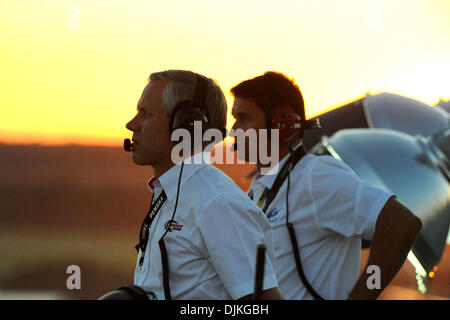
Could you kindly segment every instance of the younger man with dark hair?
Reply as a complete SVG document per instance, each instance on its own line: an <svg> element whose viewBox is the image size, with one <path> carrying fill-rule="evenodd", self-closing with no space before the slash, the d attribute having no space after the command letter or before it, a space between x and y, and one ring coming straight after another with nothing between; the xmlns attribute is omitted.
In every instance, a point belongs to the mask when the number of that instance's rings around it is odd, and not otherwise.
<svg viewBox="0 0 450 320"><path fill-rule="evenodd" d="M274 230L275 251L279 286L286 299L376 299L390 282L403 264L421 228L421 221L396 199L395 195L372 186L358 178L346 164L329 156L316 156L306 153L302 144L304 127L287 139L280 129L279 163L280 173L286 163L292 161L290 171L271 200L270 191L277 183L277 174L258 174L253 181L249 193L253 201L263 208ZM273 129L272 121L279 108L289 106L290 110L303 126L306 124L303 97L297 85L281 73L267 72L263 75L242 82L230 90L235 97L232 113L236 120L233 129ZM369 274L364 270L359 278L361 239L372 240L371 250L367 266L377 265L381 273L381 285L379 289L369 289L366 284ZM243 156L248 162L248 153Z"/></svg>

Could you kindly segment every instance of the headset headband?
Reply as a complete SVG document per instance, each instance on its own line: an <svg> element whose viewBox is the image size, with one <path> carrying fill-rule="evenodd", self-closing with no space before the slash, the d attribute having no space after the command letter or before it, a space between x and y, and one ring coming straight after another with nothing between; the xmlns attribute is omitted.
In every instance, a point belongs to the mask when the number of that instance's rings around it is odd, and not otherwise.
<svg viewBox="0 0 450 320"><path fill-rule="evenodd" d="M197 107L197 106L202 109L205 110L206 93L207 93L208 83L206 79L202 76L198 75L196 75L196 82L193 99L192 100L194 105Z"/></svg>

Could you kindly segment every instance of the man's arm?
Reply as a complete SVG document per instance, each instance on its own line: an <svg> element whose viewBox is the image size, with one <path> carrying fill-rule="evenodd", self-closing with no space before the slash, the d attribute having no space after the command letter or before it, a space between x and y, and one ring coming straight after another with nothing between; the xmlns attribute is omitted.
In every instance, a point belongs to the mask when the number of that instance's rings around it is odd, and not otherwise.
<svg viewBox="0 0 450 320"><path fill-rule="evenodd" d="M275 288L268 289L261 292L261 300L284 300L284 297L278 287L273 287ZM238 299L241 300L253 300L254 298L254 294L250 294Z"/></svg>
<svg viewBox="0 0 450 320"><path fill-rule="evenodd" d="M367 265L349 296L349 299L376 299L391 281L402 266L422 227L421 220L418 218L407 208L394 197L391 197L388 201L380 213L377 220L369 257ZM381 281L380 289L369 289L367 286L367 280L371 275L366 272L367 267L371 265L379 266Z"/></svg>

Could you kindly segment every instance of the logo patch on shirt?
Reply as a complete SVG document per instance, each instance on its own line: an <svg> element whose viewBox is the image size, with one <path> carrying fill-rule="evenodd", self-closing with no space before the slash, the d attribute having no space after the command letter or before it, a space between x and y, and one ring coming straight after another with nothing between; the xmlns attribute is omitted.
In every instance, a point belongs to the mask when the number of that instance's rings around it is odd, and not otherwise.
<svg viewBox="0 0 450 320"><path fill-rule="evenodd" d="M273 221L273 217L277 215L281 210L280 208L275 208L271 210L266 214L266 216L269 220L270 221L272 222Z"/></svg>
<svg viewBox="0 0 450 320"><path fill-rule="evenodd" d="M181 231L184 225L178 223L177 221L173 220L168 220L164 225L164 229L168 229L168 232L172 232L174 230Z"/></svg>

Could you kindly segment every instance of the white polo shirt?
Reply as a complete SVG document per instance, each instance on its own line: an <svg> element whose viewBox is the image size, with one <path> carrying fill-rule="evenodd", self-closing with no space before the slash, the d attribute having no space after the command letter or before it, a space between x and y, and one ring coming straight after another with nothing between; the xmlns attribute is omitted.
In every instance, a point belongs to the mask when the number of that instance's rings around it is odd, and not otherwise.
<svg viewBox="0 0 450 320"><path fill-rule="evenodd" d="M172 299L237 299L253 293L257 245L266 244L266 258L264 284L264 290L278 286L275 276L273 237L272 229L264 214L233 181L218 169L205 163L199 164L185 164L182 174L178 204L171 230L164 238L168 256L170 286ZM155 196L159 196L163 189L167 195L167 199L154 219L150 228L148 243L142 268L139 267L140 251L137 260L133 284L146 287L154 292L158 299L164 299L163 278L160 249L158 243L165 231L165 224L171 219L176 200L177 186L181 165L179 164L169 170L153 183ZM204 153L194 155L195 161L208 156Z"/></svg>
<svg viewBox="0 0 450 320"><path fill-rule="evenodd" d="M330 156L316 156L307 153L293 168L290 178L289 207L289 220L294 226L305 276L317 293L326 299L347 299L359 276L360 264L361 239L372 240L378 215L387 201L393 194L372 186L358 178L354 172L344 163ZM275 251L277 268L277 278L280 288L286 299L314 299L303 285L297 271L293 251L286 224L286 194L288 178L286 178L273 201L265 212L274 230ZM270 189L276 178L276 174L260 176L253 180L249 193L253 195L253 201L257 203L266 187ZM280 169L290 156L288 155L280 163Z"/></svg>

